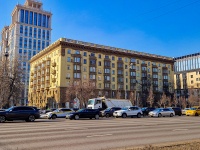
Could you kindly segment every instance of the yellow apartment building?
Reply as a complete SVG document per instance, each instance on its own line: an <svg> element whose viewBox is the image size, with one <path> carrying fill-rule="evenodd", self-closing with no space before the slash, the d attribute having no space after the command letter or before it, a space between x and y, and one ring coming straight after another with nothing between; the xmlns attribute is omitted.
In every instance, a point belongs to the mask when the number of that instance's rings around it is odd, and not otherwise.
<svg viewBox="0 0 200 150"><path fill-rule="evenodd" d="M134 91L138 96L139 92L141 96L150 83L153 87L153 91L162 93L163 91L167 92L171 92L172 90L169 85L175 81L173 79L174 75L173 66L174 62L173 58L135 51L107 46L86 42L64 38L61 38L55 42L34 56L30 61L29 101L29 105L33 105L40 108L49 107L64 107L66 103L72 101L66 98L66 93L67 87L71 82L75 82L77 80L84 82L84 80L90 80L94 81L96 89L95 93L96 97L99 95L105 96L109 98L116 98L116 92L120 90L122 98L128 99L131 91Z"/></svg>

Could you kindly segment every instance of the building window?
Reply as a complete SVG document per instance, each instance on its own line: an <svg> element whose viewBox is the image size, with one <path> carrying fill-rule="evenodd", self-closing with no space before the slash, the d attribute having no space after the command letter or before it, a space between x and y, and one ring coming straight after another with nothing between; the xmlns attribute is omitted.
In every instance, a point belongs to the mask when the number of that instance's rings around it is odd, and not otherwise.
<svg viewBox="0 0 200 150"><path fill-rule="evenodd" d="M46 47L48 47L49 46L49 42L46 42Z"/></svg>
<svg viewBox="0 0 200 150"><path fill-rule="evenodd" d="M191 80L191 84L193 84L193 80Z"/></svg>
<svg viewBox="0 0 200 150"><path fill-rule="evenodd" d="M23 25L20 25L20 33L23 34Z"/></svg>
<svg viewBox="0 0 200 150"><path fill-rule="evenodd" d="M115 58L116 57L112 56L112 60L115 60Z"/></svg>
<svg viewBox="0 0 200 150"><path fill-rule="evenodd" d="M115 68L115 64L113 62L112 64L112 68Z"/></svg>
<svg viewBox="0 0 200 150"><path fill-rule="evenodd" d="M29 27L29 37L32 37L32 27Z"/></svg>
<svg viewBox="0 0 200 150"><path fill-rule="evenodd" d="M45 30L42 31L42 37L44 41L45 39Z"/></svg>
<svg viewBox="0 0 200 150"><path fill-rule="evenodd" d="M103 73L110 73L110 69L105 69L105 72Z"/></svg>
<svg viewBox="0 0 200 150"><path fill-rule="evenodd" d="M109 59L109 56L107 55L104 56L106 57L104 58Z"/></svg>
<svg viewBox="0 0 200 150"><path fill-rule="evenodd" d="M130 61L131 63L135 63L136 61L136 59L135 58L131 58Z"/></svg>
<svg viewBox="0 0 200 150"><path fill-rule="evenodd" d="M101 76L98 76L98 80L101 81Z"/></svg>
<svg viewBox="0 0 200 150"><path fill-rule="evenodd" d="M74 62L81 62L81 58L77 57L74 57Z"/></svg>
<svg viewBox="0 0 200 150"><path fill-rule="evenodd" d="M139 60L137 60L137 64L139 64Z"/></svg>
<svg viewBox="0 0 200 150"><path fill-rule="evenodd" d="M86 56L87 56L87 52L84 52L83 55Z"/></svg>
<svg viewBox="0 0 200 150"><path fill-rule="evenodd" d="M46 15L43 15L42 24L43 27L46 27Z"/></svg>
<svg viewBox="0 0 200 150"><path fill-rule="evenodd" d="M96 68L94 67L90 67L90 72L96 72Z"/></svg>
<svg viewBox="0 0 200 150"><path fill-rule="evenodd" d="M83 63L86 64L87 64L87 60L85 58Z"/></svg>
<svg viewBox="0 0 200 150"><path fill-rule="evenodd" d="M90 60L90 65L96 65L96 60Z"/></svg>
<svg viewBox="0 0 200 150"><path fill-rule="evenodd" d="M29 24L31 24L32 26L33 22L33 13L34 12L30 11L29 16Z"/></svg>
<svg viewBox="0 0 200 150"><path fill-rule="evenodd" d="M50 34L48 30L47 32L47 40L49 40L49 35L50 37L49 33Z"/></svg>
<svg viewBox="0 0 200 150"><path fill-rule="evenodd" d="M39 39L38 41L38 49L39 51L41 47L40 44L41 46L41 41Z"/></svg>
<svg viewBox="0 0 200 150"><path fill-rule="evenodd" d="M117 59L121 61L123 59L121 57L117 57L119 58Z"/></svg>
<svg viewBox="0 0 200 150"><path fill-rule="evenodd" d="M37 26L37 13L34 13L34 25Z"/></svg>
<svg viewBox="0 0 200 150"><path fill-rule="evenodd" d="M29 13L28 10L25 10L25 23L28 24L28 17Z"/></svg>
<svg viewBox="0 0 200 150"><path fill-rule="evenodd" d="M69 48L67 52L69 54L71 54L71 50Z"/></svg>
<svg viewBox="0 0 200 150"><path fill-rule="evenodd" d="M34 38L38 37L37 36L37 28L34 28Z"/></svg>
<svg viewBox="0 0 200 150"><path fill-rule="evenodd" d="M81 74L79 73L74 73L74 78L80 78L81 76Z"/></svg>
<svg viewBox="0 0 200 150"><path fill-rule="evenodd" d="M125 62L128 62L128 58L125 58Z"/></svg>
<svg viewBox="0 0 200 150"><path fill-rule="evenodd" d="M81 51L77 50L76 49L75 54L80 54L80 52Z"/></svg>
<svg viewBox="0 0 200 150"><path fill-rule="evenodd" d="M46 27L49 28L49 24L50 16L47 16L47 22Z"/></svg>
<svg viewBox="0 0 200 150"><path fill-rule="evenodd" d="M193 75L191 75L191 78L193 78Z"/></svg>
<svg viewBox="0 0 200 150"><path fill-rule="evenodd" d="M100 55L99 53L98 58L101 58L101 54Z"/></svg>
<svg viewBox="0 0 200 150"><path fill-rule="evenodd" d="M36 50L36 40L34 39L33 45L33 49Z"/></svg>
<svg viewBox="0 0 200 150"><path fill-rule="evenodd" d="M110 76L104 76L104 80L106 81L110 81Z"/></svg>
<svg viewBox="0 0 200 150"><path fill-rule="evenodd" d="M67 57L67 62L71 62L71 57Z"/></svg>
<svg viewBox="0 0 200 150"><path fill-rule="evenodd" d="M112 77L112 82L115 82L115 77Z"/></svg>
<svg viewBox="0 0 200 150"><path fill-rule="evenodd" d="M32 39L29 39L29 49L32 49Z"/></svg>
<svg viewBox="0 0 200 150"><path fill-rule="evenodd" d="M74 70L80 70L80 65L74 65Z"/></svg>
<svg viewBox="0 0 200 150"><path fill-rule="evenodd" d="M112 70L112 75L115 75L115 70Z"/></svg>
<svg viewBox="0 0 200 150"><path fill-rule="evenodd" d="M40 40L41 36L41 29L38 29L38 37Z"/></svg>
<svg viewBox="0 0 200 150"><path fill-rule="evenodd" d="M70 65L68 65L67 68L67 70L70 70Z"/></svg>
<svg viewBox="0 0 200 150"><path fill-rule="evenodd" d="M42 16L41 14L38 14L38 26L41 26Z"/></svg>
<svg viewBox="0 0 200 150"><path fill-rule="evenodd" d="M23 23L24 23L24 10L22 8L20 11L20 22Z"/></svg>
<svg viewBox="0 0 200 150"><path fill-rule="evenodd" d="M28 36L28 28L29 27L25 26L25 30L24 35L27 36Z"/></svg>
<svg viewBox="0 0 200 150"><path fill-rule="evenodd" d="M46 48L45 47L45 41L42 41L42 49Z"/></svg>
<svg viewBox="0 0 200 150"><path fill-rule="evenodd" d="M85 75L83 75L83 79L86 79L88 77Z"/></svg>
<svg viewBox="0 0 200 150"><path fill-rule="evenodd" d="M90 79L95 79L95 75L90 75Z"/></svg>
<svg viewBox="0 0 200 150"><path fill-rule="evenodd" d="M98 86L98 88L101 88L101 83L99 83Z"/></svg>
<svg viewBox="0 0 200 150"><path fill-rule="evenodd" d="M24 38L24 48L27 48L27 38Z"/></svg>
<svg viewBox="0 0 200 150"><path fill-rule="evenodd" d="M84 66L83 68L83 72L87 72L87 67Z"/></svg>
<svg viewBox="0 0 200 150"><path fill-rule="evenodd" d="M196 81L198 81L198 78L196 78Z"/></svg>
<svg viewBox="0 0 200 150"><path fill-rule="evenodd" d="M101 61L99 61L98 64L98 66L101 66Z"/></svg>

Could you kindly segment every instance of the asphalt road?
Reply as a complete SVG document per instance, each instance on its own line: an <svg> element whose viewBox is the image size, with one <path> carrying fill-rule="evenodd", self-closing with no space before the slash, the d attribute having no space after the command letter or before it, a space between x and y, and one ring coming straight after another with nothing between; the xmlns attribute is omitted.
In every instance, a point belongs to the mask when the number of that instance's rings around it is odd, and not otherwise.
<svg viewBox="0 0 200 150"><path fill-rule="evenodd" d="M122 148L133 146L138 146L152 144L156 144L168 142L182 141L196 139L200 139L200 117L175 116L177 117L171 117L155 118L128 118L124 119L120 118L114 119L116 118L107 118L96 120L85 119L79 120L69 120L62 118L54 120L40 119L30 123L22 121L16 121L12 122L0 123L0 150L98 150Z"/></svg>

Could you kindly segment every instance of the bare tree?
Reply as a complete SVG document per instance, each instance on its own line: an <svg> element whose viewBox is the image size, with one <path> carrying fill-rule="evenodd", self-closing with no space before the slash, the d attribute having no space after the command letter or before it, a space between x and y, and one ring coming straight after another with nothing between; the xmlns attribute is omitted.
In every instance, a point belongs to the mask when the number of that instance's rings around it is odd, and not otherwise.
<svg viewBox="0 0 200 150"><path fill-rule="evenodd" d="M121 95L121 94L120 90L117 90L116 93L116 98L119 99L120 99Z"/></svg>
<svg viewBox="0 0 200 150"><path fill-rule="evenodd" d="M150 105L151 108L154 102L154 97L153 90L153 86L151 84L149 91L147 99L147 103L148 101Z"/></svg>
<svg viewBox="0 0 200 150"><path fill-rule="evenodd" d="M180 100L181 106L182 108L186 108L187 107L187 103L185 97L181 97Z"/></svg>
<svg viewBox="0 0 200 150"><path fill-rule="evenodd" d="M196 96L194 89L189 89L189 94L188 101L191 108L194 104L195 105L196 102L198 98L198 96Z"/></svg>
<svg viewBox="0 0 200 150"><path fill-rule="evenodd" d="M160 100L159 99L158 103L161 108L163 106L165 108L167 103L167 99L168 100L166 95L163 91L163 93Z"/></svg>
<svg viewBox="0 0 200 150"><path fill-rule="evenodd" d="M134 104L132 105L137 105L136 102L135 95L133 91L130 92L130 98L129 96L130 101Z"/></svg>
<svg viewBox="0 0 200 150"><path fill-rule="evenodd" d="M82 80L76 82L72 82L67 88L66 95L67 99L70 99L71 100L76 97L80 100L80 104L84 107L86 106L88 99L94 97L95 95L94 96L94 92L96 88L96 87L94 82L90 80L87 80L83 82L80 81Z"/></svg>
<svg viewBox="0 0 200 150"><path fill-rule="evenodd" d="M178 104L179 106L179 99L178 99L176 94L174 92L172 104L174 104L174 105L176 108Z"/></svg>
<svg viewBox="0 0 200 150"><path fill-rule="evenodd" d="M5 59L0 60L0 87L1 107L7 105L7 107L10 105L14 105L18 104L21 96L22 90L24 89L24 85L22 81L23 70L21 68L21 62L17 59L19 58L14 58L14 59L10 61L7 58Z"/></svg>

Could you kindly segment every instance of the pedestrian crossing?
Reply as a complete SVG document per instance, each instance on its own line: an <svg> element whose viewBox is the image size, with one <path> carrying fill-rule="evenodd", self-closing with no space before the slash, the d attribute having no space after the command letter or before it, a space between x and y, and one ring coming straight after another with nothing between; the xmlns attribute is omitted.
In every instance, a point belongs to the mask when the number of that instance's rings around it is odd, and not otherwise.
<svg viewBox="0 0 200 150"><path fill-rule="evenodd" d="M116 147L120 142L120 146L124 145L121 143L121 136L128 141L134 138L136 134L138 138L149 137L151 134L157 137L163 132L170 135L174 132L180 132L180 131L192 134L193 132L196 133L199 128L200 117L183 117L163 118L128 118L124 119L120 118L101 118L98 120L93 119L93 120L88 119L76 120L70 120L63 118L58 118L55 120L39 119L34 122L17 121L2 123L0 125L1 126L0 131L0 150L69 150L82 150L87 149L91 150L106 149Z"/></svg>

